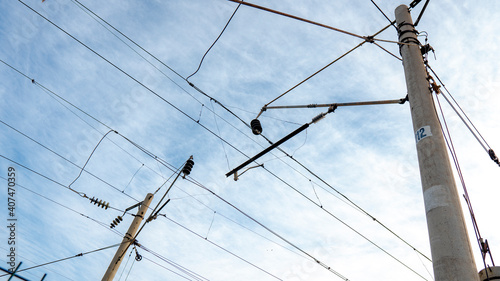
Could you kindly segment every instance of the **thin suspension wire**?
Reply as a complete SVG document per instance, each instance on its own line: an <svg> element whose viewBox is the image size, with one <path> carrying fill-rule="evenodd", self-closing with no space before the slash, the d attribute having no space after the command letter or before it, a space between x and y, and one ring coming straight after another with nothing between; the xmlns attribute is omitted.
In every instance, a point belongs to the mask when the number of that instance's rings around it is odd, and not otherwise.
<svg viewBox="0 0 500 281"><path fill-rule="evenodd" d="M128 183L122 191L122 193L124 192L126 188L130 185L132 181L140 170L144 167L144 164L142 164L133 175L129 182Z"/></svg>
<svg viewBox="0 0 500 281"><path fill-rule="evenodd" d="M79 212L72 208L58 202L44 195L30 189L16 182L16 186L18 186L30 192L47 200L66 209L67 209L92 221L112 232L119 236L123 237L123 234L118 231L115 229L111 229L108 224L93 218L89 216ZM0 175L0 178L6 181L8 181L7 179Z"/></svg>
<svg viewBox="0 0 500 281"><path fill-rule="evenodd" d="M330 267L317 259L313 256L272 230L254 218L237 207L202 184L194 180L190 182L209 192L223 202L239 212L265 229L291 246L298 250L312 259L317 263L341 278L348 280L343 276L339 273L335 271ZM317 206L322 210L323 210L329 215L348 228L377 248L411 271L425 280L427 279L414 270L397 258L388 252L380 246L365 236L348 224L339 218L329 211L324 208L321 208L320 205L310 198L306 196L294 187L289 184L264 167L271 175L273 175L286 185Z"/></svg>
<svg viewBox="0 0 500 281"><path fill-rule="evenodd" d="M90 154L85 163L81 169L78 175L68 186L68 188L71 188L71 185L76 182L83 172L83 171L90 160L94 153L101 143L106 137L109 133L113 132L117 133L116 131L112 130L110 130L103 136L101 138Z"/></svg>
<svg viewBox="0 0 500 281"><path fill-rule="evenodd" d="M445 99L455 111L473 135L483 147L487 152L491 148L475 126L474 125L462 108L454 98L451 94L450 92L442 81L430 65L426 64L426 67L428 67L445 90L446 92L457 106L460 111L460 114L457 110L456 107L452 105L450 101L447 99L445 95L442 96L446 98ZM465 116L466 120L469 122L472 127L472 128L469 126L467 122L463 119L462 115Z"/></svg>
<svg viewBox="0 0 500 281"><path fill-rule="evenodd" d="M117 247L122 243L117 243L119 244L116 244L101 248L77 254L76 255L60 259L30 267L18 270L17 272L21 272L30 270L36 268L41 267L52 264L71 259L84 256L85 255L116 247ZM3 274L5 275L0 275L0 277L6 276L10 274Z"/></svg>
<svg viewBox="0 0 500 281"><path fill-rule="evenodd" d="M58 275L63 277L68 280L75 281L75 280L58 272L54 270L49 267L50 268L46 268L47 271L50 271ZM21 255L18 255L18 257L22 258L23 261L28 261L32 263L36 263L31 260ZM2 249L6 251L10 251L8 249L1 246L0 245L0 249ZM27 273L30 274L32 273Z"/></svg>
<svg viewBox="0 0 500 281"><path fill-rule="evenodd" d="M286 91L277 97L266 104L265 104L256 118L258 118L266 109L266 107L277 100L290 92L296 88L316 75L332 65L352 52L366 43L368 41L363 41L340 56L338 57L328 64L314 73L303 80ZM376 36L387 29L391 25L388 25L376 33L372 36L370 37L374 37Z"/></svg>
<svg viewBox="0 0 500 281"><path fill-rule="evenodd" d="M391 21L390 19L384 12L376 3L376 2L373 1L375 0L370 0L380 12L389 22L390 24L396 28L396 30L398 29L395 25L396 21Z"/></svg>
<svg viewBox="0 0 500 281"><path fill-rule="evenodd" d="M265 104L256 118L257 118L265 111L267 106L279 99L293 90L313 77L324 70L344 57L355 50L363 45L367 41L363 41L345 53L338 57L328 64L319 70L309 76L283 93L266 104Z"/></svg>
<svg viewBox="0 0 500 281"><path fill-rule="evenodd" d="M120 281L130 260L133 250L132 248L129 253L129 255L125 264L118 280L119 281ZM128 273L127 276L128 278Z"/></svg>
<svg viewBox="0 0 500 281"><path fill-rule="evenodd" d="M137 244L138 247L153 255L167 263L175 268L181 272L197 280L210 280L203 276L185 267L170 260L150 249L141 244Z"/></svg>
<svg viewBox="0 0 500 281"><path fill-rule="evenodd" d="M170 272L175 274L180 277L187 280L194 280L189 278L188 278L168 268L163 265L160 264L144 256L143 255L143 259L144 259Z"/></svg>
<svg viewBox="0 0 500 281"><path fill-rule="evenodd" d="M385 48L383 47L379 44L375 42L372 43L387 53L394 57L400 61L402 61L402 58L399 57L391 52Z"/></svg>
<svg viewBox="0 0 500 281"><path fill-rule="evenodd" d="M464 197L467 205L473 226L478 246L483 258L483 263L485 268L487 268L485 257L481 243L482 238L479 229L475 216L468 192L468 190L463 175L453 142L442 108L438 95L436 93L436 98L444 124L444 128L440 121L441 130L445 138L446 143L451 155L460 180L463 188L464 193Z"/></svg>
<svg viewBox="0 0 500 281"><path fill-rule="evenodd" d="M15 128L1 120L0 119L0 123L1 123L20 134L25 137L34 142L45 149L56 155L74 166L80 169L84 169L83 168L72 161L63 156L34 139ZM86 170L84 170L85 172L95 178L118 191L119 191L119 189L101 178L90 172ZM125 193L124 194L128 197L137 201L139 201Z"/></svg>
<svg viewBox="0 0 500 281"><path fill-rule="evenodd" d="M146 50L129 37L127 36L119 30L102 18L77 0L71 0L77 3L86 10L88 11L107 25L131 42L136 46L146 53L152 57L157 61L167 68L182 79L186 79L185 78L173 69L166 64L160 60L155 56Z"/></svg>
<svg viewBox="0 0 500 281"><path fill-rule="evenodd" d="M84 198L89 198L83 192L79 192L55 180L36 171L26 166L7 157L0 154L0 157L5 159L21 167L50 181L58 185L70 190L75 193ZM108 208L116 210L120 212L123 212L123 210L110 206Z"/></svg>
<svg viewBox="0 0 500 281"><path fill-rule="evenodd" d="M179 190L195 200L196 201L201 205L218 215L231 222L239 226L268 241L272 243L301 257L306 258L305 256L297 253L298 252L293 251L286 247L262 235L258 233L238 222L230 218L210 207L189 193L184 190L180 188ZM195 184L194 181L193 181L188 178L187 180ZM206 195L210 195L208 194L203 194Z"/></svg>
<svg viewBox="0 0 500 281"><path fill-rule="evenodd" d="M168 217L164 214L158 214L164 217L171 222L182 228L187 231L204 240L231 255L252 266L278 280L283 280L278 277L251 262L236 254L232 252L212 241L207 238L206 238L192 230L188 228Z"/></svg>
<svg viewBox="0 0 500 281"><path fill-rule="evenodd" d="M304 22L325 28L339 32L348 35L361 39L365 40L367 38L364 36L358 35L344 30L333 27L316 22L292 15L281 12L268 8L254 4L246 2L235 0L228 0L235 3L237 3L242 4L247 6L262 10L272 13L287 17Z"/></svg>
<svg viewBox="0 0 500 281"><path fill-rule="evenodd" d="M127 275L125 279L125 281L127 281L132 269L134 265L136 260L134 259L132 262L132 264L129 269L127 273Z"/></svg>
<svg viewBox="0 0 500 281"><path fill-rule="evenodd" d="M214 120L219 136L222 136L220 130L217 120L215 112L215 109L213 105L212 100L210 101L212 108L213 113L214 111ZM230 165L227 153L223 142L221 140L221 145L225 156L228 167L228 169L230 169Z"/></svg>
<svg viewBox="0 0 500 281"><path fill-rule="evenodd" d="M80 44L96 55L128 77L135 82L166 103L182 114L196 123L216 137L223 140L227 144L234 149L243 155L249 157L236 147L225 140L221 138L214 132L202 124L195 121L197 120L195 119L160 95L128 73L107 59L66 31L32 8L21 0L17 0L29 9L61 31Z"/></svg>
<svg viewBox="0 0 500 281"><path fill-rule="evenodd" d="M333 218L351 230L371 244L383 252L402 265L423 279L428 280L413 269L394 256L377 244L367 237L362 234L351 226L339 218L329 211L322 207L312 199L308 197L297 189L284 180L273 173L269 170L267 168L263 167L269 173L274 176L279 180L312 203L314 204Z"/></svg>
<svg viewBox="0 0 500 281"><path fill-rule="evenodd" d="M342 198L339 198L326 189L321 186L320 187L324 190L336 197L343 202L351 206L355 209L366 215L385 229L405 244L411 248L416 251L429 261L432 262L432 260L426 255L420 251L385 225L365 210L355 203L345 195L331 185L322 178L285 151L279 147L277 149L291 159L300 166L313 176L319 180L340 196ZM280 159L283 163L307 179L310 180L310 179L295 168L286 162ZM272 142L262 134L261 135L271 144L274 142ZM281 180L279 177L275 176L277 178Z"/></svg>
<svg viewBox="0 0 500 281"><path fill-rule="evenodd" d="M236 8L229 19L224 27L218 36L212 44L204 54L195 72L188 76L185 80L189 82L189 78L193 76L199 71L204 60L206 56L222 35L226 29L236 13L241 5L241 2Z"/></svg>

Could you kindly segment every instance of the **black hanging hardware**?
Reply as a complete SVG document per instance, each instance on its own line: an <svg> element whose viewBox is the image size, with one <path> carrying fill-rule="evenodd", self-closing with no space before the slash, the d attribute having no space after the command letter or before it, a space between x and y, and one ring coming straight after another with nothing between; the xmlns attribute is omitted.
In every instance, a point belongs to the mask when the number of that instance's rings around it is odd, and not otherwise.
<svg viewBox="0 0 500 281"><path fill-rule="evenodd" d="M182 170L183 175L183 179L190 174L192 169L194 165L193 157L191 156L186 162Z"/></svg>
<svg viewBox="0 0 500 281"><path fill-rule="evenodd" d="M109 202L106 202L93 197L94 198L90 199L90 203L94 203L94 205L98 205L96 206L106 209L110 208L109 207Z"/></svg>
<svg viewBox="0 0 500 281"><path fill-rule="evenodd" d="M142 259L142 255L139 254L136 247L134 247L134 248L136 255L135 260L137 261L141 261Z"/></svg>
<svg viewBox="0 0 500 281"><path fill-rule="evenodd" d="M123 218L120 216L116 216L118 217L114 219L110 226L110 228L114 228L115 227L122 221L123 221Z"/></svg>
<svg viewBox="0 0 500 281"><path fill-rule="evenodd" d="M259 135L261 134L263 129L262 128L260 121L257 119L253 119L250 124L251 126L252 131L254 135Z"/></svg>
<svg viewBox="0 0 500 281"><path fill-rule="evenodd" d="M422 55L424 55L431 51L434 53L434 50L432 46L429 45L431 44L427 44L422 46L421 46L420 50Z"/></svg>
<svg viewBox="0 0 500 281"><path fill-rule="evenodd" d="M488 152L490 157L494 162L500 166L500 162L497 156L496 156L494 151L492 150L494 149L489 149Z"/></svg>

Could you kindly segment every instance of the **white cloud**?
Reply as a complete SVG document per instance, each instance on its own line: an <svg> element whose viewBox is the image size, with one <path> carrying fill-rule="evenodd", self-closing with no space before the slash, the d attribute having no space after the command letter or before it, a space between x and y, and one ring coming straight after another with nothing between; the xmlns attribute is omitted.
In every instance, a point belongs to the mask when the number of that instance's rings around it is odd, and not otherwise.
<svg viewBox="0 0 500 281"><path fill-rule="evenodd" d="M425 267L432 271L431 265L382 226L330 193L340 196L298 164L276 150L260 159L277 178L262 168L250 169L236 181L223 175L247 159L269 145L223 108L189 86L185 81L133 45L134 50L142 54L184 89L180 89L71 2L49 1L28 4L172 104L168 104L17 2L2 2L0 58L175 167L181 165L190 155L194 155L193 178L266 226L351 280L423 280L326 212L332 214L431 281ZM412 126L408 104L341 108L280 147L427 256L430 254ZM264 105L359 43L359 39L242 5L222 37L206 57L200 70L190 81L249 123ZM208 239L284 280L331 280L340 279L220 200L186 180L179 179L169 195L172 200L161 213L201 235L202 239L162 217L147 225L138 239L145 247L211 280L273 280L273 277L223 251L203 239L208 234ZM498 38L493 35L498 24L495 0L475 5L448 2L430 3L417 29L428 32L437 60L430 53L429 62L494 150L500 146L497 112L498 106ZM19 252L24 268L119 243L122 238L92 220L108 224L121 212L99 208L72 192L16 165L19 183L94 220L84 217L19 187ZM84 4L185 77L193 72L237 5L226 1L199 1L135 3L114 0L104 5L96 0ZM107 128L70 106L78 118L30 81L1 63L0 74L2 78L0 119L81 167ZM367 43L277 101L274 105L344 102L403 98L406 94L402 63L372 44ZM100 179L85 173L71 186L77 190L106 201L121 211L143 199L146 193L155 191L172 173L118 135L111 133L95 151L86 168ZM498 168L447 106L443 106L449 123L482 235L489 240L493 253L500 242L495 226ZM286 2L255 1L254 3L363 35L371 35L389 23L369 1L342 1L333 3L318 0ZM75 179L80 169L0 123L1 154L66 185ZM102 277L116 249L108 249L21 273L35 280L47 272L49 280L97 280ZM260 117L265 135L275 142L326 109L303 109L268 110ZM130 262L119 269L132 280L186 280L145 259L132 265L133 253ZM391 19L398 2L378 0L380 7ZM479 270L482 266L467 212L465 216ZM171 269L170 265L139 248L139 254ZM133 217L127 214L116 230L125 232ZM391 26L380 38L396 40L396 31ZM398 47L391 43L379 43L398 56ZM169 183L155 195L154 207ZM2 171L13 164L2 158ZM415 19L421 8L421 3L412 13ZM218 134L233 147L217 139ZM307 200L290 186L312 199Z"/></svg>

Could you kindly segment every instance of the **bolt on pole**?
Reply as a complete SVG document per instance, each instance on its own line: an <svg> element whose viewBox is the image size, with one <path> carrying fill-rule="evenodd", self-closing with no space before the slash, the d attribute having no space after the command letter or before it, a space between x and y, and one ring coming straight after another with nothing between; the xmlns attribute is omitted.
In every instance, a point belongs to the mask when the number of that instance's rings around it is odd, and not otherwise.
<svg viewBox="0 0 500 281"><path fill-rule="evenodd" d="M458 194L438 117L436 113L422 56L417 38L417 32L414 27L408 7L401 4L395 11L398 28L400 47L408 92L420 171L432 258L435 281L455 281L459 280L478 281L479 278L472 251Z"/></svg>
<svg viewBox="0 0 500 281"><path fill-rule="evenodd" d="M118 269L129 246L134 242L134 238L139 227L141 223L144 218L148 208L154 196L152 193L148 193L143 201L140 206L138 211L127 232L124 237L122 242L111 262L107 270L102 279L102 281L112 281Z"/></svg>

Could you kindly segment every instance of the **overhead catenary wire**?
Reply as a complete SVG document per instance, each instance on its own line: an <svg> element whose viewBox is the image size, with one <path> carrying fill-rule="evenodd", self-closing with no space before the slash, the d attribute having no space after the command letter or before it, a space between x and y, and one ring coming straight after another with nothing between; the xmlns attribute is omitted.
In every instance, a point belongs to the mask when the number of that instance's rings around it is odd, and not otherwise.
<svg viewBox="0 0 500 281"><path fill-rule="evenodd" d="M168 217L164 214L158 214L161 216L165 217L166 219L180 227L196 236L204 240L222 250L231 255L248 264L254 267L272 277L278 280L283 280L268 271L257 265L232 252L212 241L206 237L205 237L186 227L172 219Z"/></svg>
<svg viewBox="0 0 500 281"><path fill-rule="evenodd" d="M493 263L493 259L488 246L486 250L482 244L483 239L480 233L479 226L476 219L475 215L469 195L467 187L458 158L448 126L438 95L441 92L435 92L440 114L443 121L444 122L440 122L441 130L445 139L448 149L450 153L462 186L464 192L464 196L471 219L478 246L481 253L484 266L486 268L488 267L485 259L487 254L490 254L491 259Z"/></svg>
<svg viewBox="0 0 500 281"><path fill-rule="evenodd" d="M194 119L168 101L160 96L155 92L124 71L109 61L80 41L71 35L55 24L42 15L36 11L34 10L23 2L19 0L19 1L31 10L68 35L69 36L103 59L109 63L120 71L127 76L133 80L164 101L182 113L189 118L196 122ZM206 127L200 124L200 126L201 126L215 136L218 137L216 134ZM232 145L225 141L225 142L237 151L245 155L243 152ZM378 40L381 41L389 41L387 40Z"/></svg>
<svg viewBox="0 0 500 281"><path fill-rule="evenodd" d="M391 21L390 19L385 13L376 3L374 0L370 0L374 5L380 12L389 22L390 24L396 28L396 30L398 29L395 24L396 22L395 20Z"/></svg>
<svg viewBox="0 0 500 281"><path fill-rule="evenodd" d="M416 45L412 43L404 43L396 41L374 38L374 36L363 36L337 28L309 20L296 16L278 11L261 6L254 4L237 0L227 0L229 1L245 5L262 10L290 18L301 21L335 31L361 39L362 39L368 42L378 41L382 42L398 44ZM389 24L390 27L393 24Z"/></svg>
<svg viewBox="0 0 500 281"><path fill-rule="evenodd" d="M82 167L78 175L68 186L71 190L71 185L77 181L80 177L83 172L83 171L97 149L101 143L106 137L109 133L113 132L117 133L116 131L112 130L111 130L101 137L101 138L90 154L85 163ZM88 197L85 195L84 193L84 197Z"/></svg>
<svg viewBox="0 0 500 281"><path fill-rule="evenodd" d="M25 186L18 183L16 183L16 186L18 186L32 193L49 201L72 212L77 214L94 222L119 236L123 236L124 235L115 229L113 229L109 228L108 224L93 218L78 211L70 207L56 201L44 195L26 187ZM0 175L0 178L6 181L8 181L7 179Z"/></svg>
<svg viewBox="0 0 500 281"><path fill-rule="evenodd" d="M73 192L84 198L88 198L89 197L85 197L83 192L80 192L73 189L53 179L22 164L5 156L0 154L0 157L17 165L35 174L48 180ZM116 210L120 212L124 212L121 210L112 206L108 206L108 208Z"/></svg>
<svg viewBox="0 0 500 281"><path fill-rule="evenodd" d="M306 167L295 158L290 155L278 147L278 150L286 155L298 164L305 169L312 175L317 178L326 185L344 198L349 203L376 222L391 233L400 240L409 246L420 254L428 260L431 261L426 255L419 251L405 240L403 239L378 220L371 215L340 192L321 178L316 174ZM106 21L92 11L75 0L77 2L94 15L100 19L108 25L130 41L135 45L148 54L154 58L159 62L177 75L185 80L185 78L145 49ZM199 92L212 100L238 119L247 126L249 125L237 115L235 114L224 105L217 100L210 96L200 89L193 84L189 83L193 88ZM373 35L372 36L373 38L391 26L388 25ZM273 144L271 141L262 134L261 135L268 143ZM300 174L301 173L285 162L284 163L288 166ZM181 88L181 89L187 93L187 91L181 87L181 86L174 82L174 84ZM224 120L224 119L217 115L220 119ZM227 123L229 124L234 127L231 123ZM382 48L380 45L376 44L378 46ZM214 115L217 114L213 111ZM199 122L199 118L197 122Z"/></svg>
<svg viewBox="0 0 500 281"><path fill-rule="evenodd" d="M194 271L187 268L179 264L172 261L150 249L141 244L137 243L136 246L151 254L165 262L178 270L184 274L196 280L206 280L208 281L209 279L199 274ZM182 276L177 273L176 274L180 276ZM176 272L172 271L170 271L174 273Z"/></svg>
<svg viewBox="0 0 500 281"><path fill-rule="evenodd" d="M317 71L290 88L263 106L260 112L257 116L256 118L258 118L266 109L269 105L279 99L293 90L313 77L329 67L352 52L366 43L368 41L363 41L340 56L335 59L331 62L326 65L322 68ZM374 37L376 36L388 28L391 25L387 25L387 26L383 28L377 32L373 35L370 37Z"/></svg>
<svg viewBox="0 0 500 281"><path fill-rule="evenodd" d="M184 115L202 127L216 137L220 139L237 151L243 155L249 157L239 149L222 138L215 133L211 130L202 124L198 123L195 119L180 109L148 87L126 72L85 44L51 21L42 15L20 0L17 0L38 15L50 23L58 29L64 33L96 55L117 69L125 75L165 102ZM191 83L190 84L191 86L208 97L203 91ZM387 26L372 36L377 35L389 27L391 26L387 24ZM230 112L231 111L214 99L214 101L220 104L224 108ZM272 173L271 174L276 177L282 181L284 181L276 175ZM270 172L269 170L265 169L266 171ZM406 245L408 243L405 241ZM242 119L238 117L240 120ZM365 41L360 44L365 42Z"/></svg>
<svg viewBox="0 0 500 281"><path fill-rule="evenodd" d="M8 124L1 120L0 119L0 123L1 123L20 134L30 140L57 156L83 171L107 185L118 191L119 191L119 189L101 178L92 173L70 160L53 150L44 145L38 141L34 139L17 129ZM125 195L134 200L138 201L136 199L125 193L124 192Z"/></svg>
<svg viewBox="0 0 500 281"><path fill-rule="evenodd" d="M117 243L119 244L114 244L109 246L85 252L84 252L71 256L52 261L37 265L22 269L21 269L16 272L22 272L41 267L60 262L75 258L84 256L85 255L101 251L116 247L117 247L122 243ZM3 274L5 275L0 275L1 278L10 274Z"/></svg>
<svg viewBox="0 0 500 281"><path fill-rule="evenodd" d="M283 241L304 254L311 258L317 263L329 271L342 278L344 278L344 280L348 280L325 264L318 260L313 256L296 245L278 234L254 218L231 203L213 191L202 184L192 179L192 183L207 191L223 202L243 215L256 223ZM405 267L426 281L427 279L393 255L388 252L380 246L361 233L326 209L321 207L319 204L312 199L308 197L291 185L279 177L269 170L264 167L262 168L266 170L272 175L299 194L317 206L324 211L333 218L354 232L368 242L380 250Z"/></svg>
<svg viewBox="0 0 500 281"><path fill-rule="evenodd" d="M493 161L500 166L500 163L493 150L489 145L485 139L476 127L462 108L458 103L453 97L450 92L442 81L437 74L427 62L426 66L433 74L450 97L453 103L448 98L442 91L440 91L447 102L475 138L478 142L488 154Z"/></svg>

